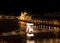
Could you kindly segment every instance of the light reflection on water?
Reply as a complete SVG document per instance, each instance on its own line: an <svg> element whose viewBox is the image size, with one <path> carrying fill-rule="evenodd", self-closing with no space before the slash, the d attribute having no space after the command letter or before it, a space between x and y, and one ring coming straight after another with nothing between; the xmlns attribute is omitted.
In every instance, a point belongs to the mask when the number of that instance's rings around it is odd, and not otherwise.
<svg viewBox="0 0 60 43"><path fill-rule="evenodd" d="M35 41L33 40L28 40L27 38L26 43L35 43Z"/></svg>
<svg viewBox="0 0 60 43"><path fill-rule="evenodd" d="M31 40L27 39L26 42L27 43L60 43L60 39L41 39Z"/></svg>

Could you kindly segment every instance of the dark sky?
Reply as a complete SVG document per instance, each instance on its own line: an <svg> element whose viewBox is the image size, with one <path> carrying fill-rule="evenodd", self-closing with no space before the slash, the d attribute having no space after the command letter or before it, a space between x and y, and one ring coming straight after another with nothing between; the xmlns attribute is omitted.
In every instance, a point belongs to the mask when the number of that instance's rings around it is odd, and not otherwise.
<svg viewBox="0 0 60 43"><path fill-rule="evenodd" d="M35 13L42 13L40 14L44 13L51 12L49 13L56 12L60 11L59 7L58 9L59 5L59 1L57 4L57 1L45 1L41 0L43 1L33 0L34 1L30 0L19 0L21 1L17 0L4 0L6 1L2 0L0 2L0 12L13 13L16 15L19 15L20 12L25 9L28 11L26 12Z"/></svg>

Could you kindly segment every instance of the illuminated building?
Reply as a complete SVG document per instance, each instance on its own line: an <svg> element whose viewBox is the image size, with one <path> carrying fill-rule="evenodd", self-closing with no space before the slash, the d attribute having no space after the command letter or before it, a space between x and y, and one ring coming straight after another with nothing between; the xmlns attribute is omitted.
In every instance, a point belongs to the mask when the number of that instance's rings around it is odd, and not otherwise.
<svg viewBox="0 0 60 43"><path fill-rule="evenodd" d="M38 17L37 16L33 17L34 15L33 16L29 16L26 12L22 12L20 18L22 20L24 20L36 23L38 23L34 25L37 26L35 28L36 30L43 31L43 30L47 32L48 30L48 32L51 31L55 31L57 28L59 30L60 29L59 25L60 26L59 20L50 18L42 17L44 16L40 17L42 16ZM22 22L24 23L19 22L22 24L25 24L25 27L27 22Z"/></svg>
<svg viewBox="0 0 60 43"><path fill-rule="evenodd" d="M15 16L10 16L4 15L0 15L0 19L15 19L17 17Z"/></svg>
<svg viewBox="0 0 60 43"><path fill-rule="evenodd" d="M35 29L39 31L40 32L57 32L57 34L60 30L60 21L59 23L60 20L57 19L47 18L42 17L41 19L41 17L37 18L38 17L33 17L31 21L34 22L38 23L34 25L36 25ZM34 16L34 15L33 14L33 16Z"/></svg>

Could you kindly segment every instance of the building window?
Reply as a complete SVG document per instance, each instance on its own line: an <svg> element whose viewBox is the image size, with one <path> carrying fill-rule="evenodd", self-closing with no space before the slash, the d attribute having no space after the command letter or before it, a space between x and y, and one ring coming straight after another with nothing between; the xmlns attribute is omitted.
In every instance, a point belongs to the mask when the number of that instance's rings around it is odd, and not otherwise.
<svg viewBox="0 0 60 43"><path fill-rule="evenodd" d="M51 27L52 31L54 28L52 25Z"/></svg>
<svg viewBox="0 0 60 43"><path fill-rule="evenodd" d="M59 27L55 27L57 28L58 31L59 29Z"/></svg>
<svg viewBox="0 0 60 43"><path fill-rule="evenodd" d="M40 20L39 21L40 23Z"/></svg>
<svg viewBox="0 0 60 43"><path fill-rule="evenodd" d="M51 24L51 21L49 21L49 24Z"/></svg>
<svg viewBox="0 0 60 43"><path fill-rule="evenodd" d="M14 16L11 16L11 19L14 19Z"/></svg>
<svg viewBox="0 0 60 43"><path fill-rule="evenodd" d="M0 19L2 19L2 16L0 16Z"/></svg>
<svg viewBox="0 0 60 43"><path fill-rule="evenodd" d="M42 23L42 20L39 22Z"/></svg>
<svg viewBox="0 0 60 43"><path fill-rule="evenodd" d="M45 25L43 25L43 29L45 29Z"/></svg>
<svg viewBox="0 0 60 43"><path fill-rule="evenodd" d="M8 19L8 16L6 16L6 19Z"/></svg>
<svg viewBox="0 0 60 43"><path fill-rule="evenodd" d="M56 30L56 27L54 27L54 30Z"/></svg>
<svg viewBox="0 0 60 43"><path fill-rule="evenodd" d="M49 31L51 29L50 25L49 27Z"/></svg>
<svg viewBox="0 0 60 43"><path fill-rule="evenodd" d="M44 24L46 21L43 21Z"/></svg>

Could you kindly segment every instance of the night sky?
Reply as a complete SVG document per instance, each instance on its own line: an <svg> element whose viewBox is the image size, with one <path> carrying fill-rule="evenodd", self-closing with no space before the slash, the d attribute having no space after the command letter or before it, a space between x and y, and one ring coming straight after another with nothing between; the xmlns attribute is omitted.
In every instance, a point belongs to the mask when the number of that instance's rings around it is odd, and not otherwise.
<svg viewBox="0 0 60 43"><path fill-rule="evenodd" d="M59 12L60 11L59 6L59 1L57 4L57 1L45 1L41 0L43 1L33 0L35 1L29 0L19 0L21 1L17 0L4 0L6 1L2 0L0 2L0 12L10 14L10 13L14 13L14 15L20 15L21 11L25 10L29 13L35 14L36 13L41 14L48 13Z"/></svg>
<svg viewBox="0 0 60 43"><path fill-rule="evenodd" d="M26 10L29 13L33 14L34 16L36 14L39 16L39 15L44 15L46 13L47 16L47 13L50 13L52 16L54 12L54 15L57 15L56 13L58 12L59 15L60 15L59 11L60 12L60 8L59 7L60 5L59 5L59 2L57 3L57 1L54 0L54 1L44 1L42 0L42 1L39 0L39 1L38 0L33 0L33 1L32 0L21 0L19 1L19 0L0 0L0 13L3 13L4 15L14 15L14 16L17 16L20 15L21 11L23 11ZM53 19L57 17L52 17ZM49 17L50 19L51 17ZM2 25L0 27L2 27ZM4 23L7 24L4 22ZM16 28L16 25L15 25ZM60 17L59 17L60 18ZM15 23L15 22L14 23ZM4 24L3 24L4 25ZM9 26L9 25L8 26ZM6 29L5 29L6 30ZM8 31L8 30L7 31Z"/></svg>

